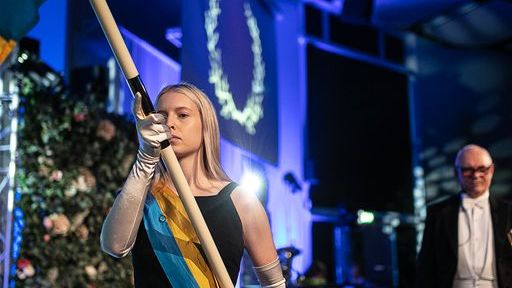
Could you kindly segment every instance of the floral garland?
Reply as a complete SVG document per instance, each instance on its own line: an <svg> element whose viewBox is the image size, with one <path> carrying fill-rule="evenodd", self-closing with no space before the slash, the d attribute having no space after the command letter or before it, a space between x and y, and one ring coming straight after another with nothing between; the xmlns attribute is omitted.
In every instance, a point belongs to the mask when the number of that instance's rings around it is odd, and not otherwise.
<svg viewBox="0 0 512 288"><path fill-rule="evenodd" d="M133 125L123 117L105 113L100 93L91 90L82 95L70 95L66 90L46 85L42 80L46 72L40 67L47 67L36 61L27 61L20 71L20 108L21 120L18 151L19 159L17 182L21 197L16 204L23 211L24 225L20 255L16 262L15 274L11 277L17 287L126 287L134 285L130 257L121 260L115 259L102 252L99 246L99 237L102 223L114 199L116 190L121 186L134 160L136 149L136 135ZM38 72L40 77L34 77Z"/></svg>

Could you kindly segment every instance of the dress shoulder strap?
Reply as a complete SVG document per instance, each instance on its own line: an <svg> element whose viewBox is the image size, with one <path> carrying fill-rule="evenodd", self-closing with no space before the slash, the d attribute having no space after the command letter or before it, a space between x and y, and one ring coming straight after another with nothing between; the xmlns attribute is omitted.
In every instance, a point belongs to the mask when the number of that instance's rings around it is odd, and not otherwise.
<svg viewBox="0 0 512 288"><path fill-rule="evenodd" d="M236 182L231 182L225 186L218 194L218 196L224 196L222 197L230 196L232 192L238 185Z"/></svg>

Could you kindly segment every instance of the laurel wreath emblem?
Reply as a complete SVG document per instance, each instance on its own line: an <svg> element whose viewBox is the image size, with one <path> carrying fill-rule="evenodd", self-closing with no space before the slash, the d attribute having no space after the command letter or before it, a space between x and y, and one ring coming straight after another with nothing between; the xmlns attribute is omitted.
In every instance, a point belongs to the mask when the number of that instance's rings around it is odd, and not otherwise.
<svg viewBox="0 0 512 288"><path fill-rule="evenodd" d="M236 107L227 77L223 71L221 50L217 46L220 37L217 31L218 21L218 17L221 12L219 0L209 0L209 8L205 13L205 27L207 38L207 47L209 54L210 69L209 72L209 83L214 85L215 94L221 107L220 115L226 119L235 121L245 128L246 132L252 135L256 133L255 125L263 118L263 109L262 104L264 97L265 64L262 55L262 47L260 37L260 32L256 20L248 3L244 1L244 13L252 42L251 49L253 56L253 66L251 86L251 91L248 97L244 108L240 110Z"/></svg>

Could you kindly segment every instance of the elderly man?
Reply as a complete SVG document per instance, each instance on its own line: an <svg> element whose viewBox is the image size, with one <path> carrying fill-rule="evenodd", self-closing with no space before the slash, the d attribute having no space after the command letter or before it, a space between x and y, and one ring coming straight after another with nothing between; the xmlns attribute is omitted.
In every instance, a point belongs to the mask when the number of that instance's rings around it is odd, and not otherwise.
<svg viewBox="0 0 512 288"><path fill-rule="evenodd" d="M503 288L512 286L512 241L511 237L512 215L512 205L497 199L490 195L489 189L495 169L491 156L487 150L477 145L467 145L458 152L455 162L456 175L461 188L461 193L431 206L427 209L427 216L422 246L417 263L416 287L436 287L471 288L475 287L492 288L498 287Z"/></svg>

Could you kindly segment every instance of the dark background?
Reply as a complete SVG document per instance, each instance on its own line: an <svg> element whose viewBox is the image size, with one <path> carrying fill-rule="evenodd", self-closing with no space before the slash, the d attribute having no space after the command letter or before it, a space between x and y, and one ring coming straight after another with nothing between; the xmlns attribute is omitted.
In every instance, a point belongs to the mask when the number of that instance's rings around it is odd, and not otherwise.
<svg viewBox="0 0 512 288"><path fill-rule="evenodd" d="M308 159L314 163L314 174L319 183L311 188L310 195L314 206L329 207L343 206L352 211L359 209L385 211L412 212L412 176L411 143L408 92L408 76L373 64L366 63L330 53L309 46L307 50L308 58Z"/></svg>

